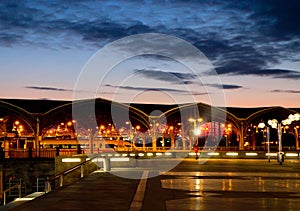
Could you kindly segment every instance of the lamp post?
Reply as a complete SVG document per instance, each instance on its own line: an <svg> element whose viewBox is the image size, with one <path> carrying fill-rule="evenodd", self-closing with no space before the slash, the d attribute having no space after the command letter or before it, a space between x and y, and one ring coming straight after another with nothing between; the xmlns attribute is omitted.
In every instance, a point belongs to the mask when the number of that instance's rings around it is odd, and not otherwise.
<svg viewBox="0 0 300 211"><path fill-rule="evenodd" d="M135 127L135 136L138 140L139 137L139 134L138 133L140 129L140 126L138 125L136 126ZM133 143L133 147L135 147L135 140L133 140L132 145Z"/></svg>
<svg viewBox="0 0 300 211"><path fill-rule="evenodd" d="M270 120L269 119L268 123L272 128L276 128L277 126L278 140L278 161L281 165L284 161L284 153L282 151L282 133L281 124L283 124L285 126L289 125L294 121L299 121L300 119L300 114L296 113L297 114L290 114L287 119L283 120L279 123L278 122L276 119ZM297 147L297 142L296 144ZM295 140L297 141L297 139Z"/></svg>
<svg viewBox="0 0 300 211"><path fill-rule="evenodd" d="M200 129L198 128L197 127L197 122L201 122L204 120L201 118L196 119L190 118L188 120L193 123L193 132L195 143L193 144L198 145L198 138L201 133ZM190 148L192 144L191 143L190 141Z"/></svg>
<svg viewBox="0 0 300 211"><path fill-rule="evenodd" d="M155 151L156 151L157 146L156 141L157 143L157 132L159 131L157 131L160 124L160 118L162 117L158 116L149 116L150 124L150 129L152 140L152 150Z"/></svg>
<svg viewBox="0 0 300 211"><path fill-rule="evenodd" d="M230 149L231 137L232 129L232 125L230 124L228 124L226 128L225 126L226 138L226 149L230 148L228 149Z"/></svg>
<svg viewBox="0 0 300 211"><path fill-rule="evenodd" d="M270 128L269 126L265 126L267 125L263 122L262 122L260 123L259 123L257 127L261 129L265 129L266 127L266 136L267 146L268 162L270 162ZM264 134L263 132L263 136L264 138ZM270 125L269 121L268 124Z"/></svg>
<svg viewBox="0 0 300 211"><path fill-rule="evenodd" d="M133 149L133 142L132 127L132 123L129 121L127 121L126 124L129 125L129 137L131 144L131 152Z"/></svg>
<svg viewBox="0 0 300 211"><path fill-rule="evenodd" d="M262 130L263 134L262 133L263 137L262 135L262 141L264 141L264 137L265 133L264 135L266 124L264 122L260 122L257 127L258 128Z"/></svg>
<svg viewBox="0 0 300 211"><path fill-rule="evenodd" d="M295 143L296 150L299 150L299 133L298 132L299 126L295 126L294 128L295 132L295 137L296 145Z"/></svg>

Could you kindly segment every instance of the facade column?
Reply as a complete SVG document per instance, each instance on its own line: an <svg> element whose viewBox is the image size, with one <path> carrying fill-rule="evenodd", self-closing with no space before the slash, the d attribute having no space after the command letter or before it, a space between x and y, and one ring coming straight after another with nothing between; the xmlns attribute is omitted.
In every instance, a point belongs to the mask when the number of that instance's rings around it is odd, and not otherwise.
<svg viewBox="0 0 300 211"><path fill-rule="evenodd" d="M219 143L223 137L223 131L222 124L220 121L218 124L219 131L218 135L219 133L218 140L219 138Z"/></svg>
<svg viewBox="0 0 300 211"><path fill-rule="evenodd" d="M181 134L182 146L183 150L186 150L186 140L184 126L182 122L181 124L181 132L182 136Z"/></svg>
<svg viewBox="0 0 300 211"><path fill-rule="evenodd" d="M147 135L148 134L144 133L144 136L142 140L143 146L143 150L147 149L146 148L146 139Z"/></svg>
<svg viewBox="0 0 300 211"><path fill-rule="evenodd" d="M156 151L156 143L157 139L156 132L157 128L156 127L156 123L154 120L154 127L153 125L154 130L153 128L154 131L152 133L152 150L155 151Z"/></svg>
<svg viewBox="0 0 300 211"><path fill-rule="evenodd" d="M40 157L40 149L39 138L40 130L39 126L40 122L39 118L37 116L36 123L36 128L35 143L36 153L36 157Z"/></svg>
<svg viewBox="0 0 300 211"><path fill-rule="evenodd" d="M173 130L171 135L170 133L171 143L171 149L174 150L175 150L175 138L173 132Z"/></svg>
<svg viewBox="0 0 300 211"><path fill-rule="evenodd" d="M244 149L244 122L241 122L240 134L239 149L242 150Z"/></svg>
<svg viewBox="0 0 300 211"><path fill-rule="evenodd" d="M4 142L4 146L5 158L9 158L9 140L5 139Z"/></svg>
<svg viewBox="0 0 300 211"><path fill-rule="evenodd" d="M299 150L299 135L298 130L295 126L295 139L296 143L295 144L296 150Z"/></svg>
<svg viewBox="0 0 300 211"><path fill-rule="evenodd" d="M93 154L94 149L93 136L92 131L90 131L88 135L90 149L90 153Z"/></svg>
<svg viewBox="0 0 300 211"><path fill-rule="evenodd" d="M152 125L150 129L152 140L152 150L155 151L156 151L157 147L156 143L157 139L157 126L158 126L160 117L158 116L150 116L149 118L151 125Z"/></svg>

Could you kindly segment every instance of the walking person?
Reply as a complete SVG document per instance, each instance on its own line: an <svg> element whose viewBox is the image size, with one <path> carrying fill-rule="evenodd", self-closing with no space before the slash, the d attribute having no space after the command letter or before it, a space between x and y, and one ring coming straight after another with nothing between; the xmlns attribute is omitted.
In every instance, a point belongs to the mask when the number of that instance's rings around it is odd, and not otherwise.
<svg viewBox="0 0 300 211"><path fill-rule="evenodd" d="M194 151L196 155L195 154L196 158L195 156L196 160L199 158L198 153L199 147L197 142L196 142L193 147Z"/></svg>

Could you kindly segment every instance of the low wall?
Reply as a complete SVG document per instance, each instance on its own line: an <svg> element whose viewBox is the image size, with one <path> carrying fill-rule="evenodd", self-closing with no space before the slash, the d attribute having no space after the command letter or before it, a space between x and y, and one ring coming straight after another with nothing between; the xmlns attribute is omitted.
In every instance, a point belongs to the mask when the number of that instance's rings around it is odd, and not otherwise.
<svg viewBox="0 0 300 211"><path fill-rule="evenodd" d="M199 151L198 155L200 155L200 157L219 159L228 159L232 158L239 159L266 159L270 156L271 159L276 159L277 157L278 152L272 152L268 153L264 151L218 151L208 150L206 151ZM168 151L166 152L148 152L138 153L130 152L126 153L126 152L119 154L121 153L101 153L100 156L104 156L108 155L112 157L118 156L142 159L153 158L194 158L197 154L193 151ZM285 153L284 151L285 159L300 159L300 152L298 151L286 151Z"/></svg>
<svg viewBox="0 0 300 211"><path fill-rule="evenodd" d="M87 174L98 168L110 169L111 168L121 168L136 167L137 161L139 159L164 159L195 158L196 154L192 151L170 151L168 152L160 152L136 153L130 152L118 153L114 152L106 153L105 152L97 154L97 158L93 158L93 162L91 162L84 167L85 174ZM233 151L229 152L223 151L202 151L197 155L201 158L224 159L268 159L270 156L270 159L277 159L278 152L272 152L269 154L265 152L261 151ZM79 155L77 156L60 156L56 157L56 162L55 169L56 175L79 164L91 158L85 155ZM300 154L297 150L292 152L285 152L285 159L293 159L300 160ZM69 177L77 177L77 180L80 174L80 170L76 170L74 175Z"/></svg>

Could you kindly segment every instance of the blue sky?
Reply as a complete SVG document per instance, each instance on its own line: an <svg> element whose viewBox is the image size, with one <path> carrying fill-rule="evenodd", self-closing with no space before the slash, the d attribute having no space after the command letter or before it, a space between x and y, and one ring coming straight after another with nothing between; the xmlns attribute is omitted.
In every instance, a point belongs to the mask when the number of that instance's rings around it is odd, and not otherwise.
<svg viewBox="0 0 300 211"><path fill-rule="evenodd" d="M193 74L184 70L182 64L167 59L147 56L134 58L117 65L110 73L106 80L98 90L97 96L115 100L116 89L121 101L131 100L135 102L162 103L187 102L192 99L210 104L210 97L216 93L224 94L226 106L254 107L259 106L272 106L299 107L300 99L300 35L300 2L295 0L284 2L280 0L261 0L192 1L127 1L116 0L112 1L0 1L0 67L1 73L0 98L16 98L72 100L78 78L91 57L105 45L127 36L145 33L158 33L174 36L184 40L199 49L211 63L223 85L210 81L208 72L208 83L198 84L193 81ZM183 85L188 85L190 92L185 92ZM173 76L182 82L170 80ZM91 90L80 90L87 93ZM203 88L203 84L210 89Z"/></svg>

